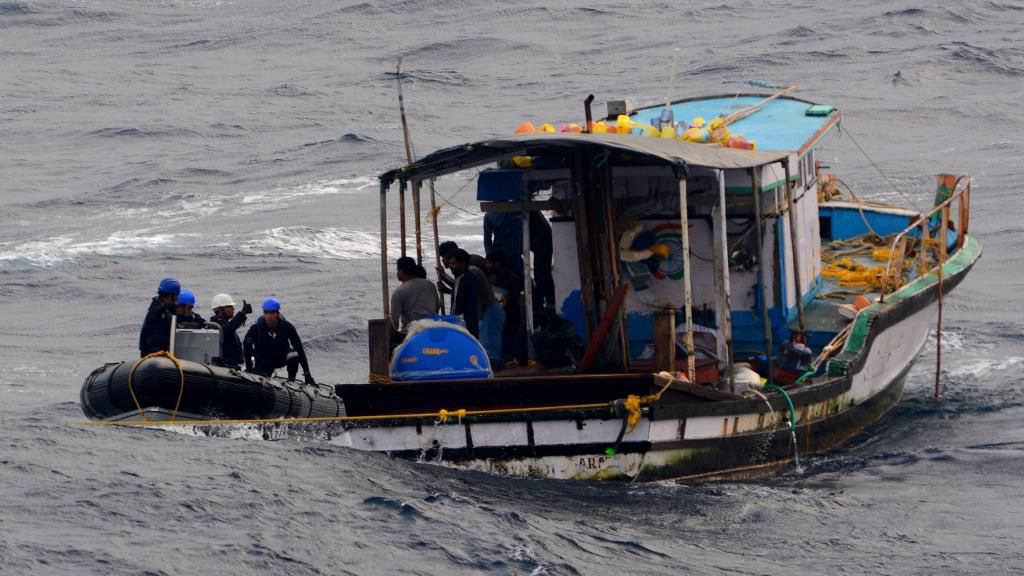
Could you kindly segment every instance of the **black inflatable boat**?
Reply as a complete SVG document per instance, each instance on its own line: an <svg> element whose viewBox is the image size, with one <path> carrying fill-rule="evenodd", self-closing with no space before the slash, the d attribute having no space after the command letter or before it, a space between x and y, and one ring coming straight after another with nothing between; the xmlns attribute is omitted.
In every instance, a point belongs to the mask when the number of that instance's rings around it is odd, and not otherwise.
<svg viewBox="0 0 1024 576"><path fill-rule="evenodd" d="M81 391L81 407L89 419L117 421L173 421L216 419L236 420L346 416L344 405L331 386L306 384L277 377L265 377L203 362L211 357L194 343L208 335L214 345L220 331L178 330L179 342L193 345L176 347L177 357L151 356L141 360L107 364L95 370L86 378Z"/></svg>
<svg viewBox="0 0 1024 576"><path fill-rule="evenodd" d="M159 356L145 359L137 367L129 385L129 377L135 362L113 363L99 368L87 377L81 391L81 405L86 416L92 419L115 420L159 420L254 419L290 417L332 417L345 415L344 405L330 387L306 384L274 377L263 377L231 369L178 359L181 371L170 358Z"/></svg>

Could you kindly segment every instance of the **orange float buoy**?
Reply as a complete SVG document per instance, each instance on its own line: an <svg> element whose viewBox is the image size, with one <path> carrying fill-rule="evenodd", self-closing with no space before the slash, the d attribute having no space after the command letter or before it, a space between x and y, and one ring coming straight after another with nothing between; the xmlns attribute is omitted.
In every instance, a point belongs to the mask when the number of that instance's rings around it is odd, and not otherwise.
<svg viewBox="0 0 1024 576"><path fill-rule="evenodd" d="M525 121L518 126L515 130L514 134L527 134L536 132L536 129L532 123L533 122Z"/></svg>

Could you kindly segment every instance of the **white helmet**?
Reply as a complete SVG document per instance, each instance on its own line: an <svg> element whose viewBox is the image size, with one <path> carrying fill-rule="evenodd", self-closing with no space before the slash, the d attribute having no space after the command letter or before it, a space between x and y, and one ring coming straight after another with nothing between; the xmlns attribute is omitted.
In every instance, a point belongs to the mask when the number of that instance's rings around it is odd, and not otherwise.
<svg viewBox="0 0 1024 576"><path fill-rule="evenodd" d="M215 312L219 308L229 306L235 307L236 305L232 298L229 294L223 293L219 293L213 297L211 302L212 308Z"/></svg>

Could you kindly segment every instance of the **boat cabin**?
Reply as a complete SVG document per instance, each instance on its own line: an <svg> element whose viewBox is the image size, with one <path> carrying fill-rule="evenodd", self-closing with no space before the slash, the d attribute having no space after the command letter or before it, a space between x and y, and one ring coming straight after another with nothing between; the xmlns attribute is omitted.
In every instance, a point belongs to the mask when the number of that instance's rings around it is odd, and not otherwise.
<svg viewBox="0 0 1024 576"><path fill-rule="evenodd" d="M804 322L804 308L822 288L821 237L828 239L834 227L854 225L820 217L814 146L841 118L837 110L790 97L768 98L744 95L684 100L618 115L613 103L607 121L591 122L590 132L534 132L451 147L381 176L381 265L384 314L388 316L392 254L389 250L388 207L399 204L401 255L410 255L428 270L435 266L425 247L440 234L435 218L431 239L423 232L432 212L423 209L421 196L428 188L435 207L433 180L450 173L479 169L476 189L480 212L517 214L522 225L524 273L535 280L537 252L531 250L531 219L540 215L550 225L552 242L553 312L572 325L585 352L570 369L580 373L649 373L665 370L684 374L691 382L715 384L721 390L734 391L739 362L754 362L770 382L773 377L772 361L795 332L805 336L798 343L820 348L839 330L826 325L818 336ZM724 119L733 142L702 143L655 132L666 113L682 126L708 126L701 118ZM371 376L386 381L394 335L389 320L371 321ZM543 331L551 324L540 306L525 306L526 332ZM537 365L496 372L494 377L523 376L543 368ZM538 302L536 282L525 282L525 302ZM412 192L412 239L407 224L406 195ZM545 355L530 345L531 361ZM625 133L609 133L612 120ZM899 216L901 230L908 216Z"/></svg>

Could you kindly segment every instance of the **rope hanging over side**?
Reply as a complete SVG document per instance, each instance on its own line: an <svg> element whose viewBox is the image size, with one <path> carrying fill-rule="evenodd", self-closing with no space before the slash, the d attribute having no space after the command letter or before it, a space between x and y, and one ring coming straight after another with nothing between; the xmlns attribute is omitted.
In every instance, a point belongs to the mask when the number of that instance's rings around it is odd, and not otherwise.
<svg viewBox="0 0 1024 576"><path fill-rule="evenodd" d="M128 379L128 387L130 395L140 415L142 422L149 423L149 421L134 390L133 383L134 376L139 366L148 359L159 357L165 357L171 360L179 371L179 393L172 413L169 422L174 423L182 401L185 384L185 379L184 372L179 360L171 353L167 351L158 351L145 356L135 362L130 372Z"/></svg>

